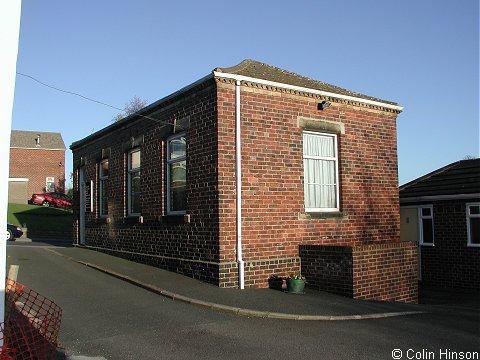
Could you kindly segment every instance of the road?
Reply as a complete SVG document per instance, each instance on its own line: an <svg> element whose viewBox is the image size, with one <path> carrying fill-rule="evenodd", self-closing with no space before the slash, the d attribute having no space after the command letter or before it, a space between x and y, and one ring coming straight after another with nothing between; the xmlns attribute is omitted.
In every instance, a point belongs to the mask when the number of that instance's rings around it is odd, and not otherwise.
<svg viewBox="0 0 480 360"><path fill-rule="evenodd" d="M133 285L73 262L50 251L48 246L21 246L9 245L7 249L7 263L20 265L18 281L56 302L63 310L62 324L59 341L65 347L68 354L109 359L347 359L392 359L392 350L397 349L402 350L402 357L398 357L398 352L394 353L396 359L448 359L447 355L453 351L467 353L480 352L479 335L479 310L471 306L445 304L421 307L427 314L381 319L346 321L292 321L269 319L248 318L214 311L171 300L149 292Z"/></svg>

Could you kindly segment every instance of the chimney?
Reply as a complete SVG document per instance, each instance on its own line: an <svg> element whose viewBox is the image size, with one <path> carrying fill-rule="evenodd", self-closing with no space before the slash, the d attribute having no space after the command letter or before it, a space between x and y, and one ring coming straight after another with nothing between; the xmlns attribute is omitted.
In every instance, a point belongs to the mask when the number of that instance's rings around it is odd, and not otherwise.
<svg viewBox="0 0 480 360"><path fill-rule="evenodd" d="M35 139L36 146L39 147L40 145L40 134L37 134L36 138Z"/></svg>

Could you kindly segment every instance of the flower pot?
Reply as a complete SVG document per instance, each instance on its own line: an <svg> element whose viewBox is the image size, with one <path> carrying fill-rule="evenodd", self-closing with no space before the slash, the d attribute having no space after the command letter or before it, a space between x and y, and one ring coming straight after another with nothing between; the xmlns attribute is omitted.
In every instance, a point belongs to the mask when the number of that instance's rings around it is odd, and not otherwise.
<svg viewBox="0 0 480 360"><path fill-rule="evenodd" d="M305 281L303 280L288 279L287 282L287 289L289 293L298 294L302 294L304 293Z"/></svg>

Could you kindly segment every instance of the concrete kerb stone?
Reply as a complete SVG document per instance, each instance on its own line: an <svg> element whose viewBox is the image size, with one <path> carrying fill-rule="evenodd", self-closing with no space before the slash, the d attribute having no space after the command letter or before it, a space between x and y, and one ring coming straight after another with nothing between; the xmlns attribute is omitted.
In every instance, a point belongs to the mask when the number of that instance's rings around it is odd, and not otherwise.
<svg viewBox="0 0 480 360"><path fill-rule="evenodd" d="M357 320L376 319L412 315L417 315L427 313L423 311L394 312L382 313L377 313L361 315L339 315L335 316L315 315L306 315L279 313L240 308L196 299L182 295L145 283L126 275L118 273L100 266L79 260L73 258L60 253L50 248L44 249L76 263L86 266L114 277L162 296L178 301L211 309L212 310L230 313L241 316L269 319L294 320L303 321L346 321Z"/></svg>

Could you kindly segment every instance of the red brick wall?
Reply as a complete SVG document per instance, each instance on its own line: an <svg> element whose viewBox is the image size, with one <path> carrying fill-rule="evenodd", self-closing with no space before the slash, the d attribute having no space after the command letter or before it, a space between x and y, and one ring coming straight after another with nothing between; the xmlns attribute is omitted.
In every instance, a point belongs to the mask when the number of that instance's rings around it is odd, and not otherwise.
<svg viewBox="0 0 480 360"><path fill-rule="evenodd" d="M392 301L408 303L418 303L417 264L416 258L417 250L416 244L408 242L369 245L363 245L351 247L343 246L301 245L300 252L302 273L306 277L308 286L312 288L358 299L384 301Z"/></svg>
<svg viewBox="0 0 480 360"><path fill-rule="evenodd" d="M10 148L10 168L9 177L14 178L29 178L28 193L30 197L34 193L41 193L45 191L47 177L55 177L55 186L59 187L59 181L65 181L65 150L22 149Z"/></svg>
<svg viewBox="0 0 480 360"><path fill-rule="evenodd" d="M270 274L284 275L300 269L299 245L361 246L399 243L399 216L396 147L396 113L376 108L329 99L333 105L322 111L317 108L318 99L309 95L242 85L241 105L242 117L243 224L242 222L246 287L267 287ZM190 117L190 126L187 131L187 210L191 222L184 222L183 217L165 216L165 176L164 157L165 141L172 129L154 121L144 120L128 123L74 149L74 165L79 166L81 157L86 160L85 180L94 180L94 212L86 215L86 244L90 247L182 273L226 287L239 286L236 258L235 120L235 88L233 83L215 80L163 104L150 115L165 121ZM334 121L344 124L344 134L339 134L340 212L334 216L316 217L304 213L302 141L302 129L298 124L299 116L311 119ZM126 150L124 145L132 138L143 137L142 154L142 224L135 218L126 217ZM110 148L109 209L110 222L98 217L98 166L103 148ZM79 217L78 185L74 201L75 215Z"/></svg>
<svg viewBox="0 0 480 360"><path fill-rule="evenodd" d="M275 274L281 275L299 269L298 247L302 244L314 244L344 246L399 242L399 210L396 149L396 113L357 104L350 104L330 99L332 106L322 111L317 106L319 99L308 95L243 85L241 89L243 200L243 245L244 259L247 263L246 272L246 286L266 287L268 275ZM302 129L298 125L299 116L311 119L340 122L344 124L344 134L338 134L341 214L335 217L313 218L304 213L303 162L302 153ZM227 262L235 262L235 160L234 155L235 87L231 82L218 81L219 190L220 194L220 260ZM232 269L223 275L230 285L235 283L237 275Z"/></svg>
<svg viewBox="0 0 480 360"><path fill-rule="evenodd" d="M417 247L415 243L409 242L403 242L399 243L379 244L354 247L352 252L353 260L353 297L357 299L401 302L410 303L418 303L418 286Z"/></svg>
<svg viewBox="0 0 480 360"><path fill-rule="evenodd" d="M158 119L158 122L146 119L130 122L104 136L74 150L74 165L77 169L84 157L85 181L94 181L94 212L86 214L86 245L92 248L136 261L160 267L213 283L218 284L219 253L218 248L218 202L217 181L216 96L213 81L190 91L187 95L176 98L157 109L149 116ZM190 217L190 222L185 222L184 216L167 215L165 193L165 155L166 139L173 134L173 127L164 123L174 123L175 119L180 123L188 120L190 125L186 131L187 143L187 212ZM138 217L127 217L127 155L131 138L144 138L141 148L141 214L144 223L139 223ZM109 223L98 215L99 198L98 185L98 165L102 158L102 149L110 149L108 189L108 211ZM74 215L77 220L79 215L78 168L74 195Z"/></svg>

